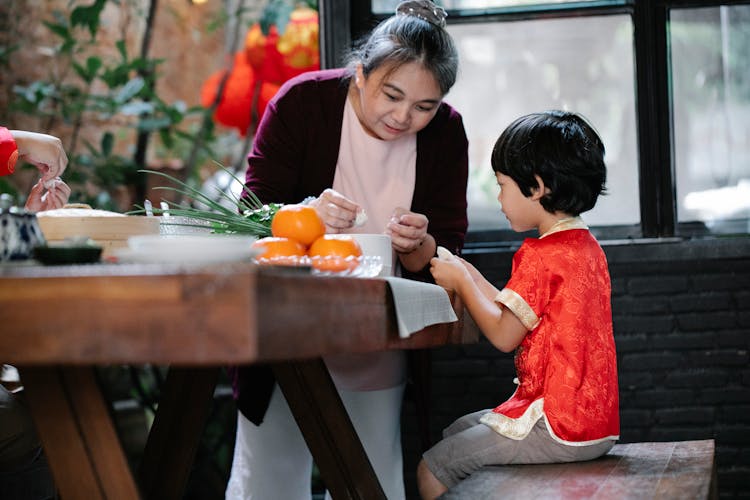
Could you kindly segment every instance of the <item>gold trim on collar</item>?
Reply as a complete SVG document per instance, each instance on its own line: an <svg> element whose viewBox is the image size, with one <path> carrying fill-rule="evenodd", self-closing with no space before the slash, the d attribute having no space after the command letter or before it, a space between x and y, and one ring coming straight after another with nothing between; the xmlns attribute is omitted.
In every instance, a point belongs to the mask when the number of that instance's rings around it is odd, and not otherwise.
<svg viewBox="0 0 750 500"><path fill-rule="evenodd" d="M554 224L549 230L540 236L540 239L557 232L574 229L589 229L580 216L575 216L577 217L572 217L561 219Z"/></svg>

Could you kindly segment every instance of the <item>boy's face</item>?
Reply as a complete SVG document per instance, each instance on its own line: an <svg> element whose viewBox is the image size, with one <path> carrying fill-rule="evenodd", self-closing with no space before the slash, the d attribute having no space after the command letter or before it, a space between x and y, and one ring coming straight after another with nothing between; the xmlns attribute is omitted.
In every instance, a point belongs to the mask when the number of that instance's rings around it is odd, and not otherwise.
<svg viewBox="0 0 750 500"><path fill-rule="evenodd" d="M539 211L542 205L535 198L533 194L529 197L524 196L516 182L510 177L496 171L496 177L500 190L497 199L501 205L501 209L514 231L521 232L539 228Z"/></svg>

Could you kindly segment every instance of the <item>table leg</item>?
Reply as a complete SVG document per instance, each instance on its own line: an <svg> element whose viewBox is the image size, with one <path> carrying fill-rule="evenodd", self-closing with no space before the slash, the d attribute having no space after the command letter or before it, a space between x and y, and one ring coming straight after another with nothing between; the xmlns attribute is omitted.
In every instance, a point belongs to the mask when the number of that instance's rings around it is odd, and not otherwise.
<svg viewBox="0 0 750 500"><path fill-rule="evenodd" d="M65 499L138 499L138 491L121 447L108 410L98 386L93 367L20 367L21 380L25 388L25 397L31 412L60 496Z"/></svg>
<svg viewBox="0 0 750 500"><path fill-rule="evenodd" d="M216 367L196 368L186 368L170 367L162 392L157 412L149 434L142 461L138 472L143 498L165 500L182 498L199 443L205 426L218 377L220 368Z"/></svg>
<svg viewBox="0 0 750 500"><path fill-rule="evenodd" d="M274 374L321 473L327 488L334 499L372 499L385 500L386 498L360 441L345 409L323 360L318 358L313 360L277 363L273 365Z"/></svg>

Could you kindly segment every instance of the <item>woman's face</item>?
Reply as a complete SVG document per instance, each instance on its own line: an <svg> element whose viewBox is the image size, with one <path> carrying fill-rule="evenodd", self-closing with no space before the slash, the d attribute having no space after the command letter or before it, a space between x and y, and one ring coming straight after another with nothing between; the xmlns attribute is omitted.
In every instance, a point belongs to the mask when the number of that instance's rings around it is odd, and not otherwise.
<svg viewBox="0 0 750 500"><path fill-rule="evenodd" d="M402 65L393 72L389 65L377 69L365 78L360 64L356 70L354 80L355 88L352 103L361 124L369 135L382 140L393 140L411 134L415 134L425 127L435 115L442 98L441 91L434 76L420 64L415 62Z"/></svg>

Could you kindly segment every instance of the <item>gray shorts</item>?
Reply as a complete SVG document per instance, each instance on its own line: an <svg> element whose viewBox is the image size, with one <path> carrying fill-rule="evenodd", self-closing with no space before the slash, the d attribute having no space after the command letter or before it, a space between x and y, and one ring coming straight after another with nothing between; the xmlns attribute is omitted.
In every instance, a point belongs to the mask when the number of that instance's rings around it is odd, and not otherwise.
<svg viewBox="0 0 750 500"><path fill-rule="evenodd" d="M461 417L443 431L443 439L425 453L423 457L427 466L437 479L447 487L451 487L486 465L562 463L591 460L607 453L616 442L608 441L586 446L572 446L559 443L550 435L543 416L536 424L524 440L514 440L501 435L479 421L482 415L492 410L482 410Z"/></svg>

